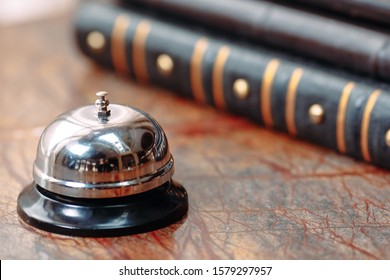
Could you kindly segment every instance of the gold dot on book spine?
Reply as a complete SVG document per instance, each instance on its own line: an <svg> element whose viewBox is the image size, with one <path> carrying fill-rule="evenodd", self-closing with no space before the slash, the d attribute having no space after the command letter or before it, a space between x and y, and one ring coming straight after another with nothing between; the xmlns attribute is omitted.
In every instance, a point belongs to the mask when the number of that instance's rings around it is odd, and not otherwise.
<svg viewBox="0 0 390 280"><path fill-rule="evenodd" d="M87 36L86 41L88 46L91 50L95 52L99 52L103 51L106 45L106 40L104 36L101 32L97 31L91 31Z"/></svg>
<svg viewBox="0 0 390 280"><path fill-rule="evenodd" d="M239 99L246 99L249 95L250 91L250 87L248 82L244 79L240 78L235 81L233 85L233 92L236 98Z"/></svg>
<svg viewBox="0 0 390 280"><path fill-rule="evenodd" d="M165 54L162 54L158 56L156 62L157 70L164 76L170 76L172 73L174 69L174 64L173 60L169 55Z"/></svg>
<svg viewBox="0 0 390 280"><path fill-rule="evenodd" d="M390 147L390 129L388 129L385 135L385 142L388 147Z"/></svg>
<svg viewBox="0 0 390 280"><path fill-rule="evenodd" d="M322 106L318 104L313 104L309 109L309 118L311 122L315 124L319 124L323 122L325 117L325 112Z"/></svg>

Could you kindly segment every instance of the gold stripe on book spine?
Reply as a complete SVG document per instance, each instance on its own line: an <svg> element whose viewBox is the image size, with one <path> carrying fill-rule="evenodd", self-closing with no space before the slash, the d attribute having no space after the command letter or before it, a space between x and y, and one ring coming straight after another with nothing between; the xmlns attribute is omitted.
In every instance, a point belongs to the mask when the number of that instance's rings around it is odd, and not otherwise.
<svg viewBox="0 0 390 280"><path fill-rule="evenodd" d="M376 102L379 95L381 91L378 89L373 92L368 99L367 103L364 110L362 123L361 126L361 143L360 141L363 159L369 162L371 161L371 156L369 150L369 143L368 143L370 120L371 114Z"/></svg>
<svg viewBox="0 0 390 280"><path fill-rule="evenodd" d="M286 100L286 122L287 128L290 134L296 136L297 132L295 121L295 114L296 96L299 83L303 74L303 69L299 68L298 68L293 71L288 86Z"/></svg>
<svg viewBox="0 0 390 280"><path fill-rule="evenodd" d="M346 117L346 112L350 95L352 91L356 84L352 82L348 82L344 87L340 98L338 109L336 127L336 137L338 150L342 153L346 153L345 127Z"/></svg>
<svg viewBox="0 0 390 280"><path fill-rule="evenodd" d="M206 38L200 38L195 45L193 54L191 60L190 72L191 78L191 84L192 90L195 100L196 100L202 103L206 103L206 96L203 83L202 72L202 68L203 58L208 46L208 42Z"/></svg>
<svg viewBox="0 0 390 280"><path fill-rule="evenodd" d="M261 100L261 111L263 120L265 125L268 126L273 126L272 105L271 99L272 95L272 91L273 81L277 71L280 63L277 59L272 59L267 65L265 70L261 87L261 92L260 96Z"/></svg>
<svg viewBox="0 0 390 280"><path fill-rule="evenodd" d="M111 44L111 52L112 62L114 67L117 72L124 73L128 73L129 69L127 61L126 48L126 33L130 25L130 18L126 15L119 15L116 19L114 25L112 33Z"/></svg>
<svg viewBox="0 0 390 280"><path fill-rule="evenodd" d="M225 46L224 46L219 49L213 69L212 80L213 97L214 99L215 105L219 108L225 109L226 107L224 95L224 68L229 55L230 51L229 47Z"/></svg>
<svg viewBox="0 0 390 280"><path fill-rule="evenodd" d="M147 20L142 20L138 25L135 32L133 43L133 58L134 70L137 81L145 83L149 80L149 76L147 67L146 44L147 38L149 34L151 29L151 23Z"/></svg>

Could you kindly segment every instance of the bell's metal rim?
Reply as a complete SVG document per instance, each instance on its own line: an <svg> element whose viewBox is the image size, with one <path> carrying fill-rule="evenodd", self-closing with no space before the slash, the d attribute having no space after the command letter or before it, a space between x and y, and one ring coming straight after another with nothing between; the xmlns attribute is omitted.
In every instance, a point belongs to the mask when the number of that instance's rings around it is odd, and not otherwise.
<svg viewBox="0 0 390 280"><path fill-rule="evenodd" d="M171 179L174 172L174 161L172 155L166 164L154 172L131 180L104 183L82 182L70 181L58 179L47 175L43 172L34 164L33 173L34 181L41 187L51 192L65 196L79 198L86 198L93 199L122 197L142 193L159 187Z"/></svg>

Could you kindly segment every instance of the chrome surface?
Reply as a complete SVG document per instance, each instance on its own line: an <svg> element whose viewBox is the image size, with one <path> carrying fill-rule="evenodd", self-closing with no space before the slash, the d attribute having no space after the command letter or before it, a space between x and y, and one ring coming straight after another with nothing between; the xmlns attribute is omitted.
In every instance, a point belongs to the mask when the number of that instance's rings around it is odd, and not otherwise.
<svg viewBox="0 0 390 280"><path fill-rule="evenodd" d="M98 121L102 123L107 121L109 116L111 115L111 111L108 109L109 101L106 97L108 94L108 93L104 91L99 91L101 92L97 92L96 95L99 98L95 101L95 105L97 108L97 112Z"/></svg>
<svg viewBox="0 0 390 280"><path fill-rule="evenodd" d="M143 111L124 105L110 104L111 114L105 115L104 121L96 116L96 108L92 105L79 108L60 115L46 128L41 137L38 145L36 158L33 168L33 176L36 184L52 192L66 196L82 198L104 198L125 196L144 192L157 187L170 180L174 171L173 159L170 153L166 136L159 124L151 117ZM108 105L108 100L104 104Z"/></svg>

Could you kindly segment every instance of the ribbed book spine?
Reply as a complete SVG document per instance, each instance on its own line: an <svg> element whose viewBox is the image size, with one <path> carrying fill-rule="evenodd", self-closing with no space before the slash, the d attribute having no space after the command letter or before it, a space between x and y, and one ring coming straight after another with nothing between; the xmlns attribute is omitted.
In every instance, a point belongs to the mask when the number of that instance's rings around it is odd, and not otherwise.
<svg viewBox="0 0 390 280"><path fill-rule="evenodd" d="M160 13L165 13L178 18L231 34L237 37L245 38L303 56L363 74L390 80L390 38L388 34L361 27L338 20L261 0L193 0L189 1L175 0L131 0L126 2L130 5L138 5L147 7Z"/></svg>
<svg viewBox="0 0 390 280"><path fill-rule="evenodd" d="M227 42L198 31L194 31L142 14L114 7L95 4L87 4L80 7L76 19L76 32L78 44L83 52L95 61L118 72L143 83L147 82L165 87L184 96L248 118L268 127L285 131L290 134L336 150L342 153L385 167L390 167L390 93L365 84L360 84L328 71L322 71L310 66L306 66L277 57L262 49Z"/></svg>
<svg viewBox="0 0 390 280"><path fill-rule="evenodd" d="M373 23L390 26L390 1L386 0L339 0L335 1L325 0L313 0L309 1L305 0L277 0L286 3L291 4L291 2L296 2L303 5L308 6L317 7L321 9L338 13L347 15L355 19L359 19L373 22Z"/></svg>

